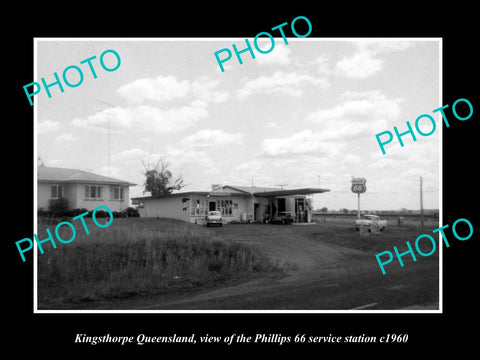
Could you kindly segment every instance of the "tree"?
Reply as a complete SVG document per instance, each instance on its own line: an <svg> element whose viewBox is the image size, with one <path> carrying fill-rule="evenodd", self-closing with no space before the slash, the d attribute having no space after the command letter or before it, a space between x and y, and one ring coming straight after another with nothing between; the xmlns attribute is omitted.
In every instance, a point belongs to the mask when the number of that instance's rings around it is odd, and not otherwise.
<svg viewBox="0 0 480 360"><path fill-rule="evenodd" d="M152 196L167 195L171 193L175 190L179 190L185 186L182 175L173 178L173 174L168 169L169 165L165 158L161 158L155 163L147 163L142 160L142 164L145 170L143 174L145 175L144 192L150 192Z"/></svg>
<svg viewBox="0 0 480 360"><path fill-rule="evenodd" d="M326 207L324 207L320 209L320 212L323 213L327 213L328 212L328 208Z"/></svg>

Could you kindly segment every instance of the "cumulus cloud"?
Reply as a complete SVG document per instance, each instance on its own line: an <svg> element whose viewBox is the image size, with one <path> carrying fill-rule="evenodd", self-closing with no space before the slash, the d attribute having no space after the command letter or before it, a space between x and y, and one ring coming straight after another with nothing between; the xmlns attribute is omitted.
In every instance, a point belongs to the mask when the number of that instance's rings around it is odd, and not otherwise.
<svg viewBox="0 0 480 360"><path fill-rule="evenodd" d="M204 150L193 149L189 149L182 147L174 146L167 146L166 153L166 157L171 164L176 167L179 168L186 166L192 169L201 169L201 172L211 169L216 168L216 164L211 158Z"/></svg>
<svg viewBox="0 0 480 360"><path fill-rule="evenodd" d="M77 140L77 137L71 133L60 133L55 139L56 141L65 142L69 142Z"/></svg>
<svg viewBox="0 0 480 360"><path fill-rule="evenodd" d="M413 46L416 42L410 41L395 40L373 39L369 39L367 40L358 40L354 42L355 46L361 51L368 51L373 55L390 52L397 51L403 51Z"/></svg>
<svg viewBox="0 0 480 360"><path fill-rule="evenodd" d="M326 144L320 140L319 134L313 132L307 129L291 135L290 137L282 138L267 138L262 141L260 149L260 155L268 157L274 157L282 155L291 155L312 154L316 153L331 154L333 150L330 144Z"/></svg>
<svg viewBox="0 0 480 360"><path fill-rule="evenodd" d="M366 91L364 92L346 92L340 98L340 103L330 108L321 109L308 115L306 121L313 124L320 124L322 129L320 136L321 140L334 140L358 137L364 135L368 135L373 131L385 129L389 122L398 118L401 110L400 106L401 100L388 97L380 91Z"/></svg>
<svg viewBox="0 0 480 360"><path fill-rule="evenodd" d="M266 54L256 53L255 63L261 65L273 65L271 64L287 65L291 62L289 57L290 53L290 49L285 44L276 42L274 47L272 51ZM268 38L265 42L260 40L258 40L257 44L263 51L267 51L271 46L271 42Z"/></svg>
<svg viewBox="0 0 480 360"><path fill-rule="evenodd" d="M112 155L112 160L121 162L134 161L143 160L146 156L147 153L145 151L138 148L131 148L133 149L128 149ZM150 156L158 157L161 155L157 154L147 154Z"/></svg>
<svg viewBox="0 0 480 360"><path fill-rule="evenodd" d="M311 64L315 65L317 72L321 74L329 75L331 74L331 70L329 68L328 60L326 56L324 55L320 55L310 62Z"/></svg>
<svg viewBox="0 0 480 360"><path fill-rule="evenodd" d="M382 69L383 64L383 60L377 59L373 57L368 51L362 51L350 57L345 57L338 61L335 69L337 73L347 77L353 78L357 78L362 79L370 76Z"/></svg>
<svg viewBox="0 0 480 360"><path fill-rule="evenodd" d="M220 80L212 80L206 77L202 77L194 81L186 80L180 80L173 76L158 76L153 78L147 78L139 79L123 85L117 90L119 94L126 98L130 103L139 104L146 101L153 101L161 103L191 97L198 100L202 100L208 102L221 102L226 100L229 96L228 92L216 90Z"/></svg>
<svg viewBox="0 0 480 360"><path fill-rule="evenodd" d="M270 76L261 76L254 79L247 79L242 81L241 87L237 92L237 96L241 101L256 93L271 94L280 94L299 97L303 94L303 89L300 87L306 84L318 86L325 89L329 85L327 80L310 76L305 74L297 74L296 72L288 73L278 71Z"/></svg>
<svg viewBox="0 0 480 360"><path fill-rule="evenodd" d="M129 101L130 106L108 108L90 115L86 119L75 118L71 123L77 127L105 131L109 125L111 131L122 132L130 131L141 132L170 133L185 130L200 120L205 119L208 115L207 107L212 103L225 102L229 97L229 92L218 90L219 80L212 80L206 77L201 77L193 81L187 80L180 80L173 76L158 76L154 78L139 79L123 85L118 89L118 93ZM51 127L51 123L46 125Z"/></svg>
<svg viewBox="0 0 480 360"><path fill-rule="evenodd" d="M139 132L144 131L162 133L170 133L183 130L202 119L206 118L208 113L202 103L192 103L192 104L180 107L164 109L148 105L142 105L124 108L118 107L105 109L101 111L89 116L85 119L76 118L72 121L72 125L82 128L96 129L106 131L109 122L112 131L122 132L131 131Z"/></svg>
<svg viewBox="0 0 480 360"><path fill-rule="evenodd" d="M357 48L357 52L351 56L344 57L337 62L335 68L336 74L342 75L350 78L363 79L368 77L383 69L384 61L378 57L379 55L394 51L402 51L407 49L413 45L413 42L401 41L394 40L390 41L385 40L381 41L371 40L357 40L352 44Z"/></svg>
<svg viewBox="0 0 480 360"><path fill-rule="evenodd" d="M270 121L265 124L265 126L266 128L271 129L278 129L279 127L278 123L274 121Z"/></svg>
<svg viewBox="0 0 480 360"><path fill-rule="evenodd" d="M210 149L220 147L224 145L231 144L237 144L243 141L243 134L239 133L233 134L224 132L223 130L215 129L216 130L207 129L203 129L196 133L188 136L181 142L182 145L189 148L204 149Z"/></svg>
<svg viewBox="0 0 480 360"><path fill-rule="evenodd" d="M40 134L47 134L57 130L60 129L60 123L56 121L49 120L45 120L37 123L37 133Z"/></svg>

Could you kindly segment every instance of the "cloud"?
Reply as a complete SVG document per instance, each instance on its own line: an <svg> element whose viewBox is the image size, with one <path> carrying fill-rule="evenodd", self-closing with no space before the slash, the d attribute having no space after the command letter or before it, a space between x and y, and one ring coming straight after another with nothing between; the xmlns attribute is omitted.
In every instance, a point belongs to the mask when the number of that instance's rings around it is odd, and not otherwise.
<svg viewBox="0 0 480 360"><path fill-rule="evenodd" d="M354 45L361 51L369 51L373 55L374 55L396 51L403 51L413 46L416 43L412 41L388 40L359 40L354 42Z"/></svg>
<svg viewBox="0 0 480 360"><path fill-rule="evenodd" d="M346 139L370 135L386 129L389 122L393 121L399 117L401 110L400 106L401 100L389 98L384 94L379 91L367 91L363 92L346 92L340 98L341 103L330 108L321 109L306 116L306 121L313 124L320 124L322 129L319 136L321 139L326 141L331 140Z"/></svg>
<svg viewBox="0 0 480 360"><path fill-rule="evenodd" d="M266 128L271 129L278 129L279 127L279 125L274 121L270 121L265 124L265 126Z"/></svg>
<svg viewBox="0 0 480 360"><path fill-rule="evenodd" d="M138 161L145 158L147 154L147 152L138 148L132 148L112 155L111 159L115 161L123 162L132 161ZM160 155L156 154L148 154L148 155L156 157Z"/></svg>
<svg viewBox="0 0 480 360"><path fill-rule="evenodd" d="M243 172L248 171L256 171L261 169L265 166L264 162L257 160L253 160L241 164L235 167L234 170L235 171L239 171Z"/></svg>
<svg viewBox="0 0 480 360"><path fill-rule="evenodd" d="M291 73L285 73L278 71L270 76L261 76L255 79L247 79L242 81L242 87L237 92L237 96L241 101L256 93L273 94L279 94L299 97L303 94L303 90L299 87L302 85L309 84L319 86L324 89L328 87L328 81L321 78L316 78L306 74L300 75L295 72Z"/></svg>
<svg viewBox="0 0 480 360"><path fill-rule="evenodd" d="M173 76L158 76L154 78L149 78L139 79L121 86L117 91L121 95L131 102L134 103L140 103L145 100L168 101L186 96L189 90L189 83L187 80L179 81Z"/></svg>
<svg viewBox="0 0 480 360"><path fill-rule="evenodd" d="M290 59L289 57L290 53L290 49L285 45L281 45L284 43L275 43L275 46L272 51L266 54L256 53L255 63L261 65L271 65L273 64L286 65L290 64ZM257 43L260 49L267 51L271 46L271 40L266 40L266 45L262 44L264 41L259 40Z"/></svg>
<svg viewBox="0 0 480 360"><path fill-rule="evenodd" d="M200 120L205 119L208 115L207 107L212 103L225 102L229 97L229 92L216 90L220 82L206 77L200 77L194 81L180 80L173 76L158 76L154 78L139 79L123 85L118 89L118 93L127 99L132 105L124 107L110 107L89 116L85 119L76 118L71 122L75 127L106 131L110 125L110 130L116 132L143 132L170 133L185 130ZM166 102L175 102L175 104L164 105Z"/></svg>
<svg viewBox="0 0 480 360"><path fill-rule="evenodd" d="M366 51L362 51L350 57L345 57L338 61L335 69L336 73L347 77L361 79L368 77L372 75L382 69L383 64L383 60L377 59L372 56L370 52Z"/></svg>
<svg viewBox="0 0 480 360"><path fill-rule="evenodd" d="M260 155L267 157L274 157L284 155L319 154L317 153L330 154L334 151L330 144L326 144L320 140L319 134L315 133L310 130L304 130L285 138L268 138L263 140L260 147Z"/></svg>
<svg viewBox="0 0 480 360"><path fill-rule="evenodd" d="M37 133L40 134L47 134L55 131L59 129L60 127L60 123L55 121L49 120L45 120L37 123Z"/></svg>
<svg viewBox="0 0 480 360"><path fill-rule="evenodd" d="M234 134L227 133L221 130L215 129L216 130L207 129L203 129L196 133L197 134L190 135L183 139L181 143L184 146L188 148L203 149L208 149L217 148L228 144L241 143L243 139L243 134L240 133Z"/></svg>
<svg viewBox="0 0 480 360"><path fill-rule="evenodd" d="M216 168L216 164L206 152L202 150L194 149L189 149L182 147L174 146L167 146L166 155L167 161L179 169L185 166L191 171L194 169L201 169L201 173L209 169Z"/></svg>
<svg viewBox="0 0 480 360"><path fill-rule="evenodd" d="M56 141L65 142L76 141L77 139L77 137L71 133L60 133L55 139Z"/></svg>
<svg viewBox="0 0 480 360"><path fill-rule="evenodd" d="M357 49L357 53L348 57L344 57L337 62L335 68L336 74L342 75L350 78L363 79L368 77L383 69L384 61L376 56L395 51L403 51L413 46L414 42L401 41L395 40L390 41L364 40L357 40L352 43Z"/></svg>
<svg viewBox="0 0 480 360"><path fill-rule="evenodd" d="M45 162L45 166L51 166L55 167L55 166L63 164L65 162L61 159L57 158L58 159L49 160Z"/></svg>
<svg viewBox="0 0 480 360"><path fill-rule="evenodd" d="M200 120L207 118L208 114L202 102L197 102L186 106L167 109L163 109L148 105L143 105L125 108L118 107L105 109L101 111L89 116L85 119L75 118L71 123L77 127L106 131L110 121L110 130L118 132L125 132L129 131L138 132L170 133L184 130Z"/></svg>
<svg viewBox="0 0 480 360"><path fill-rule="evenodd" d="M328 64L328 60L326 56L325 55L321 55L317 57L312 61L309 63L316 66L316 69L318 73L326 75L330 75L331 74L331 70L329 68Z"/></svg>
<svg viewBox="0 0 480 360"><path fill-rule="evenodd" d="M134 104L139 104L146 101L167 102L190 97L208 102L222 102L229 98L228 92L215 90L220 82L219 80L211 80L206 77L202 77L194 81L184 80L179 80L173 76L158 76L154 78L147 78L139 79L121 86L117 91L121 95Z"/></svg>

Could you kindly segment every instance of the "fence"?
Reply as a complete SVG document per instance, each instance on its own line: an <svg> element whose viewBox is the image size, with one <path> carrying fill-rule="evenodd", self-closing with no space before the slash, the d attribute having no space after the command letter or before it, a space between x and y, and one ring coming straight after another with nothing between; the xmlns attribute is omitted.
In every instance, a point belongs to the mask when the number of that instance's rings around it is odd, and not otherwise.
<svg viewBox="0 0 480 360"><path fill-rule="evenodd" d="M381 220L387 220L387 227L393 227L397 226L406 227L421 227L421 219L420 214L398 213L387 213L385 214L379 213L375 215L378 215ZM353 225L357 218L357 214L328 213L313 213L313 221L318 223L327 222L348 223ZM424 226L429 227L438 227L439 223L438 214L433 214L429 213L429 214L424 215Z"/></svg>

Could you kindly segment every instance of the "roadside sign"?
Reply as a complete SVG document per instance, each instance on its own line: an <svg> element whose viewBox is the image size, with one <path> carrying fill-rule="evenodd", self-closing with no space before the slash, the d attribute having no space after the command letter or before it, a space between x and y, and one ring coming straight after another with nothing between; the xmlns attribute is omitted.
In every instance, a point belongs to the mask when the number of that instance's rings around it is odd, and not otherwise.
<svg viewBox="0 0 480 360"><path fill-rule="evenodd" d="M364 178L353 178L352 181L352 185L351 189L353 193L358 193L356 194L365 193L367 189L366 186L366 179Z"/></svg>

